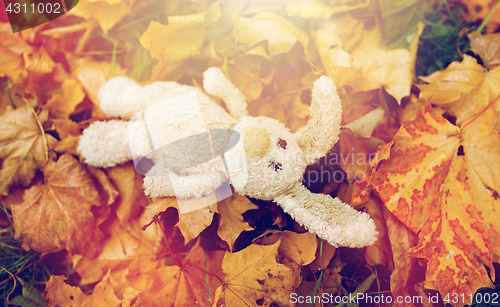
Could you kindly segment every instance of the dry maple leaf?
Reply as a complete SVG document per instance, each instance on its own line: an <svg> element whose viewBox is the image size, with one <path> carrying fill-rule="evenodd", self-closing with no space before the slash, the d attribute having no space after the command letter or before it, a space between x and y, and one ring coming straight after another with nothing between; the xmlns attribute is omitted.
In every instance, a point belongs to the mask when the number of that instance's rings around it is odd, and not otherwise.
<svg viewBox="0 0 500 307"><path fill-rule="evenodd" d="M169 25L163 25L158 22L152 21L148 28L143 34L140 39L142 45L149 50L152 58L164 60L168 63L174 63L190 57L199 54L203 44L205 34L204 29L205 13L200 14L184 16L175 16L169 17ZM166 41L164 37L170 37Z"/></svg>
<svg viewBox="0 0 500 307"><path fill-rule="evenodd" d="M354 60L353 66L362 70L364 77L359 82L359 89L363 91L367 91L384 87L386 91L400 103L403 97L410 95L411 86L414 76L416 53L420 35L423 30L423 25L420 23L418 32L408 48L402 49L395 48L391 49L385 49L381 46L379 29L367 32L363 40L355 50L351 54Z"/></svg>
<svg viewBox="0 0 500 307"><path fill-rule="evenodd" d="M204 306L210 306L211 302L209 298L214 296L214 291L221 283L221 278L223 275L221 271L221 266L223 255L223 251L214 251L205 253L200 245L198 240L186 256L179 265L158 267L142 273L143 275L147 275L152 283L140 293L134 306L163 307L181 307ZM137 279L141 275L128 275L127 279Z"/></svg>
<svg viewBox="0 0 500 307"><path fill-rule="evenodd" d="M31 106L27 104L14 110L8 109L0 117L0 195L7 195L9 188L13 185L20 184L24 186L29 185L37 170L44 165L48 157L48 149L46 136L36 114Z"/></svg>
<svg viewBox="0 0 500 307"><path fill-rule="evenodd" d="M278 240L275 244L267 246L263 246L252 244L243 250L236 253L232 253L226 252L222 265L222 269L226 275L224 282L216 291L213 307L232 306L271 306L271 304L277 304L284 307L293 305L290 301L290 295L298 285L296 282L298 273L300 279L300 272L295 272L287 266L276 261L278 254L278 249L281 242Z"/></svg>
<svg viewBox="0 0 500 307"><path fill-rule="evenodd" d="M62 92L54 93L47 103L44 108L51 111L51 117L56 118L68 118L70 114L74 111L76 106L84 100L85 94L81 85L74 79L69 78L64 80L63 84L61 86Z"/></svg>
<svg viewBox="0 0 500 307"><path fill-rule="evenodd" d="M217 232L220 238L228 244L230 251L233 251L234 243L239 236L244 231L249 231L254 229L246 222L244 222L243 215L246 211L259 208L258 206L252 203L247 197L236 194L232 197L224 200L218 203L218 211L220 215L219 222L219 226Z"/></svg>
<svg viewBox="0 0 500 307"><path fill-rule="evenodd" d="M497 119L495 112L489 109L476 120L459 127L452 124L442 117L433 114L431 105L427 102L414 121L404 123L392 141L381 149L386 155L385 159L378 163L371 184L389 210L403 223L415 233L419 234L419 243L404 255L427 259L427 266L425 287L438 290L445 296L450 293L473 293L480 287L493 285L484 266L493 270L492 261L500 261L500 229L498 222L500 216L494 208L500 206L500 184L496 173L500 166L500 134L493 129Z"/></svg>
<svg viewBox="0 0 500 307"><path fill-rule="evenodd" d="M220 9L218 3L212 3L205 12L191 15L173 16L168 16L168 25L164 25L156 21L152 21L147 29L141 36L140 41L144 48L148 49L152 58L161 60L160 64L163 66L173 65L180 63L184 60L200 54L204 43L207 26L216 22L221 15ZM168 37L167 41L164 37Z"/></svg>
<svg viewBox="0 0 500 307"><path fill-rule="evenodd" d="M186 213L180 213L179 211L177 198L173 197L157 198L147 208L146 206L145 215L146 227L152 223L159 214L171 207L176 208L179 213L179 220L176 225L181 232L185 240L185 244L195 238L213 222L213 216L217 211L217 203L214 195L214 197L211 205L203 206L196 210L190 211ZM194 199L193 202L196 203L198 199ZM210 194L208 198L212 197Z"/></svg>
<svg viewBox="0 0 500 307"><path fill-rule="evenodd" d="M220 213L219 225L217 233L221 239L227 242L230 249L232 250L234 242L243 231L248 230L254 230L243 219L242 214L247 211L258 207L250 202L245 196L235 195L218 203L213 196L213 204L185 213L179 213L179 220L176 225L179 229L184 237L186 243L195 238L212 223L214 213ZM153 203L146 207L145 214L145 220L149 225L154 219L154 217L171 207L178 209L178 204L176 198L170 197L160 198L153 201ZM211 199L212 195L207 198Z"/></svg>
<svg viewBox="0 0 500 307"><path fill-rule="evenodd" d="M93 293L90 295L85 295L80 288L71 286L64 282L65 276L60 276L52 275L45 288L43 295L48 301L48 307L70 306L73 307L117 307L121 306L121 303L113 292L113 288L109 281L109 272L95 287Z"/></svg>
<svg viewBox="0 0 500 307"><path fill-rule="evenodd" d="M289 259L301 266L307 265L314 261L316 257L317 243L316 236L308 232L299 234L294 232L288 231L269 230L254 240L254 243L261 245L270 245L275 244L278 240L282 240L278 250L280 255Z"/></svg>
<svg viewBox="0 0 500 307"><path fill-rule="evenodd" d="M434 105L437 105L448 111L451 115L456 117L456 122L459 126L482 110L496 97L500 94L500 67L498 66L488 71L482 66L477 63L476 59L465 54L462 62L453 62L443 71L436 72L426 77L419 77L428 84L417 85L421 91L420 96L421 100L427 100ZM496 111L500 111L500 102L497 101L493 106ZM497 131L500 131L500 126L497 122Z"/></svg>
<svg viewBox="0 0 500 307"><path fill-rule="evenodd" d="M24 60L22 56L23 52L31 52L32 50L31 46L19 36L13 34L9 23L0 22L0 77L8 76L14 83L18 83L28 75L24 67Z"/></svg>
<svg viewBox="0 0 500 307"><path fill-rule="evenodd" d="M132 12L134 8L134 3L140 1L128 0L106 0L102 1L80 0L74 9L69 12L70 15L75 15L90 20L96 20L104 33L106 33L124 17Z"/></svg>
<svg viewBox="0 0 500 307"><path fill-rule="evenodd" d="M92 259L79 256L73 256L73 261L75 269L81 278L80 285L85 285L97 282L109 271L110 275L110 281L116 294L120 296L126 287L127 283L125 276L130 273L131 263L137 261L141 263L141 269L143 270L146 263L151 259L156 259L161 252L165 252L165 250L160 248L161 236L159 227L155 224L142 231L140 217L123 224L120 219L114 216L106 221L101 227L106 236L102 243L103 246L102 251L97 257Z"/></svg>
<svg viewBox="0 0 500 307"><path fill-rule="evenodd" d="M298 40L305 48L309 42L309 36L287 19L277 14L269 12L262 12L255 15L250 18L240 17L236 20L233 31L233 35L236 40L243 43L247 43L250 48L262 41L268 41L269 56L273 57L278 54L289 52Z"/></svg>
<svg viewBox="0 0 500 307"><path fill-rule="evenodd" d="M25 61L25 67L30 73L45 74L52 72L56 64L52 59L45 48L42 45L36 52L32 50L27 51L23 53L23 57Z"/></svg>
<svg viewBox="0 0 500 307"><path fill-rule="evenodd" d="M107 169L107 173L116 188L120 192L115 202L115 211L118 218L124 223L126 223L137 216L142 210L142 208L147 206L150 202L144 193L142 186L144 176L140 175L135 169L132 161Z"/></svg>
<svg viewBox="0 0 500 307"><path fill-rule="evenodd" d="M21 204L12 205L12 210L15 232L15 239L23 239L23 247L27 250L32 249L38 252L53 252L66 249L72 254L80 254L91 258L96 256L101 250L102 233L97 227L94 215L90 209L94 206L102 206L103 202L90 176L78 161L70 155L66 154L61 156L57 162L50 160L43 169L44 177L44 182L37 182L26 191Z"/></svg>

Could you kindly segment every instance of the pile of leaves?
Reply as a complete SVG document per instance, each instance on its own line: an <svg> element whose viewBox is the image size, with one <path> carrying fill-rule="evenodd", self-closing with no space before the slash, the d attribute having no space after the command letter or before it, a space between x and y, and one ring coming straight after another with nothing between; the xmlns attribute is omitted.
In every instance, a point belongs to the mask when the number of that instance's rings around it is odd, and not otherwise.
<svg viewBox="0 0 500 307"><path fill-rule="evenodd" d="M495 33L500 23L500 10L494 1L469 1L449 3L445 1L331 0L249 0L189 1L81 0L71 12L49 23L13 34L7 16L0 16L0 199L3 210L0 214L1 295L5 305L39 306L336 306L335 297L362 294L373 297L392 296L391 306L411 306L449 303L455 307L473 303L474 295L493 291L500 258L500 124L498 117L500 110L500 37ZM131 162L102 170L83 163L76 148L81 131L94 121L107 119L99 107L98 88L112 76L127 75L142 83L169 80L202 88L202 72L213 66L219 67L246 96L250 115L276 118L295 131L307 123L312 85L321 74L333 77L343 103L343 126L340 140L328 155L307 169L303 179L312 191L336 196L371 215L381 236L374 245L361 249L334 248L300 227L275 204L237 195L199 210L180 214L175 198L150 198L143 193L142 178ZM293 298L323 296L331 300L295 303ZM450 15L450 7L461 7L460 14ZM424 74L433 73L417 80L416 69ZM422 299L397 302L396 297ZM439 56L430 52L442 45ZM428 49L429 39L439 43Z"/></svg>

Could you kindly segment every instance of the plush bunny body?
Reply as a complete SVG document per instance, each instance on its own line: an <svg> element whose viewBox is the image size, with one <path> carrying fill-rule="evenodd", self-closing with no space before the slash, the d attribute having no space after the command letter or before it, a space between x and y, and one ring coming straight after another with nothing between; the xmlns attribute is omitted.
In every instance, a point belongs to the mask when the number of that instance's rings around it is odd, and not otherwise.
<svg viewBox="0 0 500 307"><path fill-rule="evenodd" d="M142 87L129 78L119 77L110 80L101 89L99 93L102 108L109 116L120 117L124 119L92 123L84 132L78 147L87 164L102 167L108 167L134 159L148 156L155 164L147 171L144 181L145 192L152 196L199 197L210 194L228 180L238 193L259 199L275 201L300 224L335 246L361 247L372 244L377 239L377 231L373 222L366 213L360 213L338 199L325 195L312 193L302 185L302 177L307 166L326 154L339 139L341 115L341 104L333 82L329 77L322 77L315 82L311 106L311 119L300 133L293 133L281 123L271 118L248 116L244 96L223 74L218 68L210 68L204 74L204 88L209 94L222 98L230 114L199 89L171 82L158 82ZM227 146L225 153L203 163L193 162L207 149L203 142L192 139L193 134L202 136L207 129L228 129L228 139L211 137L212 156L215 147ZM155 150L186 139L181 150ZM216 146L215 141L227 142Z"/></svg>

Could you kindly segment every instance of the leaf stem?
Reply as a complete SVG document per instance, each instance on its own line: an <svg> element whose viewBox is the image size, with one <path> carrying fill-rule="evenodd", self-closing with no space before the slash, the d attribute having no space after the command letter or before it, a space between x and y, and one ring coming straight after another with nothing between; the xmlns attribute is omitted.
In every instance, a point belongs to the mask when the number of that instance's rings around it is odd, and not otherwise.
<svg viewBox="0 0 500 307"><path fill-rule="evenodd" d="M495 12L500 6L500 1L498 1L489 13L485 18L479 27L478 26L477 32L481 33L485 27L487 23L493 15Z"/></svg>
<svg viewBox="0 0 500 307"><path fill-rule="evenodd" d="M10 86L10 79L7 79L7 89L8 95L10 102L12 105L15 110L16 108L16 107L14 103L11 95Z"/></svg>
<svg viewBox="0 0 500 307"><path fill-rule="evenodd" d="M491 106L500 98L500 95L499 95L491 101L486 107L473 118L461 127L462 130L468 125L476 119L482 114ZM500 4L500 1L499 2Z"/></svg>
<svg viewBox="0 0 500 307"><path fill-rule="evenodd" d="M158 216L156 216L155 215L154 220L159 226L162 231L164 240L171 255L174 260L179 268L181 268L182 267L181 263L177 258L173 252L167 239L165 230L161 224L161 222L158 218Z"/></svg>
<svg viewBox="0 0 500 307"><path fill-rule="evenodd" d="M207 268L208 262L208 254L205 250L205 280L207 291L209 301L212 302L212 300L210 290L209 280L207 272L208 272Z"/></svg>

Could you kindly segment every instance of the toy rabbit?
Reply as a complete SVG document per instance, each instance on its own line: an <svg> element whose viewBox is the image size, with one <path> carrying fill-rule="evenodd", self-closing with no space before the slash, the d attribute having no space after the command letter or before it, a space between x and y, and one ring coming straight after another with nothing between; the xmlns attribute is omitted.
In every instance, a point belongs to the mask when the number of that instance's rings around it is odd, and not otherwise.
<svg viewBox="0 0 500 307"><path fill-rule="evenodd" d="M209 195L227 181L240 194L259 199L273 201L281 206L285 212L311 232L335 246L364 247L375 242L378 234L373 221L366 213L359 212L341 201L328 195L311 193L302 183L302 178L307 166L326 154L338 140L342 113L341 104L333 80L325 75L315 82L312 93L311 118L305 127L297 133L293 133L277 120L265 117L252 117L248 115L244 96L226 77L219 68L209 68L204 74L204 88L207 93L223 100L229 113L198 88L170 82L156 82L142 87L128 77L117 77L110 80L99 90L100 107L109 117L121 117L123 120L110 120L106 122L93 122L83 133L78 148L86 163L99 167L110 167L130 160L139 161L146 156L152 163L145 172L144 185L145 193L151 196L201 197ZM183 145L170 150L158 150L180 141ZM207 150L212 152L213 159L198 158ZM208 131L211 146L201 140ZM225 147L224 153L214 155L213 150ZM225 130L225 137L212 133Z"/></svg>

